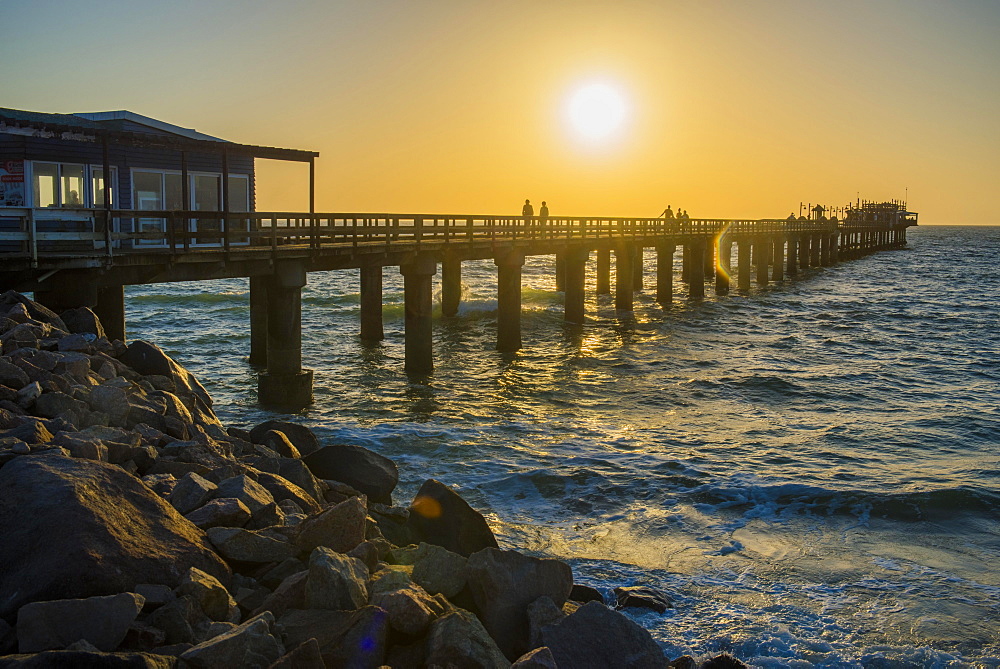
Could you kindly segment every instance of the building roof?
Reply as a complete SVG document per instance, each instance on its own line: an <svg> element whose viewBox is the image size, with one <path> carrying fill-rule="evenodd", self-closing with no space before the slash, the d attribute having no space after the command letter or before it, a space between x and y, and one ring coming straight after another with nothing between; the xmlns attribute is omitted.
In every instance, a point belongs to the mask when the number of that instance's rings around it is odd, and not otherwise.
<svg viewBox="0 0 1000 669"><path fill-rule="evenodd" d="M57 133L69 133L118 144L215 153L229 153L270 159L307 162L318 156L319 152L241 144L227 141L124 110L107 112L92 112L76 114L64 114L46 113L0 108L0 124L15 128ZM127 122L147 127L148 131L138 130L132 125L125 126ZM79 140L79 137L63 137L70 140Z"/></svg>

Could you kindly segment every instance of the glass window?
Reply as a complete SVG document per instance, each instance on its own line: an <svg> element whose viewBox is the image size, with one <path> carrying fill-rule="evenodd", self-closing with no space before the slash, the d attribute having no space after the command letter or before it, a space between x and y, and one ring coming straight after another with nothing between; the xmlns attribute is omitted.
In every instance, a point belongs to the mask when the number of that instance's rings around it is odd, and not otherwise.
<svg viewBox="0 0 1000 669"><path fill-rule="evenodd" d="M162 173L135 171L133 175L134 197L134 208L140 210L163 210L164 204Z"/></svg>
<svg viewBox="0 0 1000 669"><path fill-rule="evenodd" d="M59 165L51 163L33 163L33 170L34 207L60 207L59 186Z"/></svg>
<svg viewBox="0 0 1000 669"><path fill-rule="evenodd" d="M228 179L229 195L229 209L233 212L245 212L249 211L249 179L245 177L230 175Z"/></svg>
<svg viewBox="0 0 1000 669"><path fill-rule="evenodd" d="M61 182L62 206L70 208L81 208L85 206L84 177L84 165L61 164Z"/></svg>
<svg viewBox="0 0 1000 669"><path fill-rule="evenodd" d="M165 186L165 209L170 210L184 210L188 209L183 200L182 176L178 174L164 174Z"/></svg>
<svg viewBox="0 0 1000 669"><path fill-rule="evenodd" d="M194 204L193 209L197 211L221 211L220 194L220 182L221 180L219 175L195 175L193 179L194 185Z"/></svg>
<svg viewBox="0 0 1000 669"><path fill-rule="evenodd" d="M91 176L92 200L95 207L103 207L105 204L105 187L103 167L91 167ZM117 181L117 168L111 167L111 200L112 206L115 206L115 196L114 192Z"/></svg>

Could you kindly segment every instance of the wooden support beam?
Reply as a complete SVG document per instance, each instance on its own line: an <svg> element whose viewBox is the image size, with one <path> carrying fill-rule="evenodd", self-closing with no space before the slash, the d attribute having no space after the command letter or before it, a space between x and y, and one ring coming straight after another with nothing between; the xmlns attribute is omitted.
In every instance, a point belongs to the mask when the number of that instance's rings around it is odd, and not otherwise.
<svg viewBox="0 0 1000 669"><path fill-rule="evenodd" d="M497 350L503 352L511 352L519 350L522 346L521 331L521 273L524 262L524 255L516 252L510 252L494 258L498 271L497 336Z"/></svg>
<svg viewBox="0 0 1000 669"><path fill-rule="evenodd" d="M673 266L674 254L677 247L673 244L664 244L656 247L657 261L657 280L656 299L659 304L666 306L671 305L673 298Z"/></svg>
<svg viewBox="0 0 1000 669"><path fill-rule="evenodd" d="M371 341L380 341L384 339L382 291L383 287L383 271L382 264L373 264L364 265L360 269L360 336L362 340Z"/></svg>

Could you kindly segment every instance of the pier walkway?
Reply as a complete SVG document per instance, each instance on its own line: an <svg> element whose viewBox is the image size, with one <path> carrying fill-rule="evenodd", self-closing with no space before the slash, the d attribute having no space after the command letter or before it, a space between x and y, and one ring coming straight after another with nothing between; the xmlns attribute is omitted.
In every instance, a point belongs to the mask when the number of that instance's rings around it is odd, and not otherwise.
<svg viewBox="0 0 1000 669"><path fill-rule="evenodd" d="M693 300L705 297L705 283L713 284L716 295L728 294L733 278L739 291L792 277L803 269L855 258L871 252L905 246L907 228L917 221L902 205L880 215L859 207L840 221L821 217L765 220L577 217L531 218L494 216L165 211L4 209L0 217L0 288L34 292L38 300L57 311L86 305L96 310L111 338L125 338L124 285L242 277L251 278L251 363L267 367L259 376L260 402L277 408L298 409L312 402L312 372L301 368L301 292L309 272L360 268L361 338L382 340L382 275L385 266L398 266L405 279L405 370L419 374L432 372L432 277L441 269L443 316L456 315L461 299L461 261L492 258L497 267L498 315L497 349L510 352L521 347L521 268L527 255L556 255L557 288L565 293L565 319L577 323L585 321L584 290L588 260L595 251L597 292L610 294L613 255L615 308L631 312L634 292L645 289L641 253L651 247L656 253L655 299L665 305L673 301L673 258L679 247L683 255L682 276Z"/></svg>

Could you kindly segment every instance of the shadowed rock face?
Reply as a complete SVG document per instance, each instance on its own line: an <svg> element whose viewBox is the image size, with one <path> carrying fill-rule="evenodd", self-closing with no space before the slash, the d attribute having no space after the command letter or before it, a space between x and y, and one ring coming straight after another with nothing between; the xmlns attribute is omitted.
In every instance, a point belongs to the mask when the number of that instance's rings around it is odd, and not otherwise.
<svg viewBox="0 0 1000 669"><path fill-rule="evenodd" d="M140 374L164 376L172 380L176 388L181 392L187 391L199 397L210 410L212 406L212 400L208 393L199 381L189 372L178 364L156 345L141 340L137 340L129 344L127 350L118 358L121 362L127 365Z"/></svg>
<svg viewBox="0 0 1000 669"><path fill-rule="evenodd" d="M466 557L484 548L497 548L498 544L484 517L474 509L457 493L447 486L434 479L428 479L421 487L411 504L408 523L417 540L440 546Z"/></svg>
<svg viewBox="0 0 1000 669"><path fill-rule="evenodd" d="M391 460L360 446L343 444L324 446L304 457L303 460L317 478L339 481L347 484L367 495L374 501L382 503L391 503L391 494L398 482L398 473L396 465Z"/></svg>
<svg viewBox="0 0 1000 669"><path fill-rule="evenodd" d="M141 583L159 583L175 586L192 565L227 583L231 575L228 568L211 549L204 534L137 479L117 467L100 462L58 457L24 456L6 464L0 471L0 618L10 619L21 605L33 601L86 597L128 592Z"/></svg>

